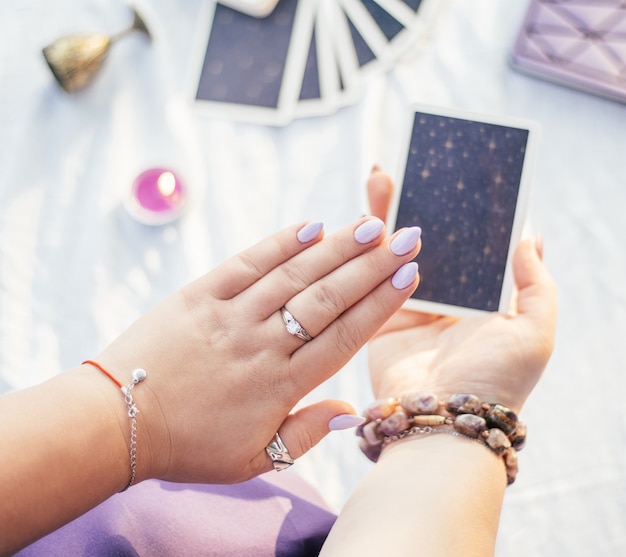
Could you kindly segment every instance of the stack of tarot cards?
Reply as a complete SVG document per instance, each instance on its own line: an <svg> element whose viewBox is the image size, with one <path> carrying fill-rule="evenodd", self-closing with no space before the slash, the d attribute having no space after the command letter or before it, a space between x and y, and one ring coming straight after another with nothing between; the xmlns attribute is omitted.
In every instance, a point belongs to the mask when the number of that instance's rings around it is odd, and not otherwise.
<svg viewBox="0 0 626 557"><path fill-rule="evenodd" d="M428 24L435 0L279 0L268 13L260 17L249 10L235 8L238 0L224 0L224 3L206 2L206 11L201 17L204 30L199 34L193 88L194 99L199 109L206 114L250 122L273 125L285 125L295 118L329 114L357 99L367 82L367 77L372 71L389 69L403 51L418 42Z"/></svg>

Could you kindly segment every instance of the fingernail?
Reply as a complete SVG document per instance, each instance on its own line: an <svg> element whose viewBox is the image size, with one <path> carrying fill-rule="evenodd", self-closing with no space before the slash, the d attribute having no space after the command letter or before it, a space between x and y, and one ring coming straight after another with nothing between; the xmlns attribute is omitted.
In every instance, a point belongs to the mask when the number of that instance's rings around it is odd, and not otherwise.
<svg viewBox="0 0 626 557"><path fill-rule="evenodd" d="M400 267L394 274L392 278L392 284L397 290L401 290L413 284L418 272L418 264L415 262L410 262Z"/></svg>
<svg viewBox="0 0 626 557"><path fill-rule="evenodd" d="M350 414L342 414L332 418L328 423L328 428L332 431L343 430L351 428L356 427L362 424L366 421L364 417Z"/></svg>
<svg viewBox="0 0 626 557"><path fill-rule="evenodd" d="M371 170L371 174L373 174L377 173L381 171L381 167L377 164L374 164Z"/></svg>
<svg viewBox="0 0 626 557"><path fill-rule="evenodd" d="M539 259L543 261L544 250L544 246L543 237L541 234L537 234L535 241L535 246Z"/></svg>
<svg viewBox="0 0 626 557"><path fill-rule="evenodd" d="M302 243L307 243L317 238L319 234L323 228L323 223L319 222L312 222L307 224L300 229L297 234L297 239Z"/></svg>
<svg viewBox="0 0 626 557"><path fill-rule="evenodd" d="M417 245L421 236L421 228L417 227L411 227L404 230L397 236L393 240L390 245L391 252L399 256L407 254L414 249Z"/></svg>
<svg viewBox="0 0 626 557"><path fill-rule="evenodd" d="M354 237L356 241L362 244L366 244L378 238L384 227L384 222L377 218L372 218L359 225L354 232Z"/></svg>

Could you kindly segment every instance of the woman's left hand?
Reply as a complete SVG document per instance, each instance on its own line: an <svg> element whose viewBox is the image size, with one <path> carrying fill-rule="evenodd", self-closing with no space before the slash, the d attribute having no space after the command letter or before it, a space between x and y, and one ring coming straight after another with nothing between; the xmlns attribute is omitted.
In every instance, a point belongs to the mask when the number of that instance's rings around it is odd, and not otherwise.
<svg viewBox="0 0 626 557"><path fill-rule="evenodd" d="M440 396L456 393L474 393L483 401L501 403L518 412L539 379L553 350L557 313L557 287L541 260L541 254L534 240L524 240L516 249L513 260L513 270L517 291L510 314L490 313L478 317L460 318L402 310L392 317L369 344L370 370L373 389L377 398L387 398L415 392L431 392ZM385 219L394 186L389 177L381 172L375 172L368 181L368 194L373 214Z"/></svg>

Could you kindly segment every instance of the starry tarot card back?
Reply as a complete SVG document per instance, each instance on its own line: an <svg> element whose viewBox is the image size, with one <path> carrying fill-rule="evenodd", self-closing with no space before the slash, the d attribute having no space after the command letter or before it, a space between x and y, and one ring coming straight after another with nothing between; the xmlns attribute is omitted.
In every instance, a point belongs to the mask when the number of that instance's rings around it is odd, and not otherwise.
<svg viewBox="0 0 626 557"><path fill-rule="evenodd" d="M390 230L416 225L422 227L422 248L417 260L420 270L420 285L406 305L410 309L432 313L464 316L484 312L508 312L513 284L511 261L513 250L520 240L526 216L531 146L536 130L532 123L425 107L414 107L398 183L401 187L397 190L391 209Z"/></svg>

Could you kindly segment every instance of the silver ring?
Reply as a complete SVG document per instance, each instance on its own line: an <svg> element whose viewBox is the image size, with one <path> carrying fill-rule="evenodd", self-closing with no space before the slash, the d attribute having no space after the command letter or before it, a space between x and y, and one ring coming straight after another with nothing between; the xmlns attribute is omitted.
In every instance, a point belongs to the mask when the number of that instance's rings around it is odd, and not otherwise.
<svg viewBox="0 0 626 557"><path fill-rule="evenodd" d="M280 311L281 311L282 318L286 327L287 332L305 341L310 341L314 338L308 333L288 310L283 306Z"/></svg>
<svg viewBox="0 0 626 557"><path fill-rule="evenodd" d="M287 449L279 435L276 431L273 441L268 444L265 449L271 460L273 466L276 471L280 471L285 469L294 464L294 460L290 455Z"/></svg>

